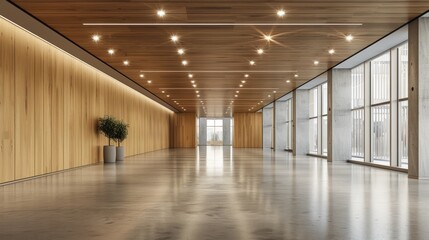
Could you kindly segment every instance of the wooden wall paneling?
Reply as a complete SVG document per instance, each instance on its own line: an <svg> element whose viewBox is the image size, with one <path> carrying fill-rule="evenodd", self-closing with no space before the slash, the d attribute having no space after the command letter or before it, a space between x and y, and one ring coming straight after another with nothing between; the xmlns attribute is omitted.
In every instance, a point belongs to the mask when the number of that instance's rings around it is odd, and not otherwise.
<svg viewBox="0 0 429 240"><path fill-rule="evenodd" d="M237 148L262 148L262 127L263 129L262 120L262 113L234 113L234 137L233 146Z"/></svg>
<svg viewBox="0 0 429 240"><path fill-rule="evenodd" d="M35 150L34 154L35 158L35 175L39 175L44 173L44 122L44 66L43 68L44 59L43 54L45 43L41 41L35 40L34 59L35 66L34 73L35 80L34 91L34 105L35 109L34 116L35 123L34 124L34 134Z"/></svg>
<svg viewBox="0 0 429 240"><path fill-rule="evenodd" d="M78 64L81 66L81 77L80 81L81 85L81 88L79 92L80 98L79 104L81 109L81 118L79 130L81 134L80 139L82 153L81 157L82 161L81 165L87 165L91 163L90 158L90 142L91 132L88 132L90 123L89 120L89 100L88 102L89 96L89 80L90 76L87 66L81 63Z"/></svg>
<svg viewBox="0 0 429 240"><path fill-rule="evenodd" d="M96 128L98 112L97 111L97 98L96 94L97 74L93 69L88 69L90 76L88 80L89 88L88 103L87 103L89 107L88 112L88 117L87 130L90 135L90 143L89 147L90 155L90 163L93 164L98 163L97 155L98 147L98 138Z"/></svg>
<svg viewBox="0 0 429 240"><path fill-rule="evenodd" d="M106 110L105 103L105 98L106 94L105 89L105 77L101 73L97 73L97 120L99 117L103 117ZM103 147L106 143L105 137L103 135L96 133L99 135L97 136L98 142L98 161L101 162L103 161Z"/></svg>
<svg viewBox="0 0 429 240"><path fill-rule="evenodd" d="M52 61L52 77L53 75L52 84L52 110L51 121L52 125L51 138L53 146L52 149L52 171L64 170L64 103L64 59L65 55L59 51L52 51Z"/></svg>
<svg viewBox="0 0 429 240"><path fill-rule="evenodd" d="M170 132L171 130L172 136L171 134L172 139L169 143L175 148L191 148L196 146L196 135L195 137L196 131L196 124L195 117L196 119L195 113L177 113L172 116L171 121Z"/></svg>
<svg viewBox="0 0 429 240"><path fill-rule="evenodd" d="M13 31L5 21L0 21L0 49L1 47L0 56L0 182L5 182L15 180L15 173L14 166L15 168L14 133L14 108L15 110L14 101L14 67L15 63L14 58L14 40Z"/></svg>
<svg viewBox="0 0 429 240"><path fill-rule="evenodd" d="M52 48L43 42L42 46L43 50L43 105L43 169L43 173L47 173L52 172L52 123L51 119L52 111L52 94L53 72L53 59Z"/></svg>
<svg viewBox="0 0 429 240"><path fill-rule="evenodd" d="M14 50L15 58L15 124L15 178L19 179L34 176L35 172L35 165L34 122L34 110L35 112L34 103L34 39L28 37L28 33L21 31L15 31L15 46Z"/></svg>
<svg viewBox="0 0 429 240"><path fill-rule="evenodd" d="M64 129L63 134L63 154L64 156L63 161L64 165L64 169L68 169L72 167L71 161L72 157L71 152L72 152L71 145L71 136L73 133L71 128L72 126L72 118L71 111L72 103L71 103L73 87L72 82L72 58L68 57L64 57L63 81L64 90L63 92L64 96L63 101L63 119L64 123L63 125Z"/></svg>
<svg viewBox="0 0 429 240"><path fill-rule="evenodd" d="M0 158L0 183L53 172L98 162L102 157L102 146L107 143L106 139L95 132L96 118L109 114L130 124L130 134L125 143L127 156L169 147L169 117L173 114L147 98L94 69L43 41L5 21L0 19Z"/></svg>

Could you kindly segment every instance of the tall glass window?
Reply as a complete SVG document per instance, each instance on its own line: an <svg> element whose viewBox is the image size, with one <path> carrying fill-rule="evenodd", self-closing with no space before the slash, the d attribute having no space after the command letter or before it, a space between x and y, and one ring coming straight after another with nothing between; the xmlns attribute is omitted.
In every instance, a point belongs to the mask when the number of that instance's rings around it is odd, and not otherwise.
<svg viewBox="0 0 429 240"><path fill-rule="evenodd" d="M328 150L327 147L327 142L328 108L328 87L326 82L320 85L309 90L309 152L313 154L322 155L327 155Z"/></svg>
<svg viewBox="0 0 429 240"><path fill-rule="evenodd" d="M364 119L364 92L365 68L363 64L356 67L351 70L351 81L352 111L352 156L353 160L364 161L365 134Z"/></svg>
<svg viewBox="0 0 429 240"><path fill-rule="evenodd" d="M352 69L351 74L352 87L351 91L352 125L352 154L353 160L358 160L371 162L379 164L397 167L408 168L408 44L405 43L397 47L390 49L383 54ZM364 115L369 113L369 117ZM369 122L364 122L366 118Z"/></svg>
<svg viewBox="0 0 429 240"><path fill-rule="evenodd" d="M408 44L406 43L399 47L398 48L398 101L399 99L398 108L398 166L404 168L408 168Z"/></svg>
<svg viewBox="0 0 429 240"><path fill-rule="evenodd" d="M207 144L210 145L223 145L223 119L208 119L207 122Z"/></svg>
<svg viewBox="0 0 429 240"><path fill-rule="evenodd" d="M309 152L314 154L318 154L319 145L318 144L318 91L318 87L316 87L310 90L309 91L309 143Z"/></svg>
<svg viewBox="0 0 429 240"><path fill-rule="evenodd" d="M371 91L371 158L372 162L385 165L390 165L390 90L391 92L390 83L391 79L390 58L390 51L374 59L370 62L371 70L370 68Z"/></svg>
<svg viewBox="0 0 429 240"><path fill-rule="evenodd" d="M327 146L327 142L328 138L327 139L328 125L328 115L327 117L328 111L328 88L327 83L323 83L321 87L322 91L322 103L321 107L322 111L321 113L322 125L321 123L322 131L321 129L322 136L322 140L321 138L322 144L322 155L324 155L326 156L328 152Z"/></svg>
<svg viewBox="0 0 429 240"><path fill-rule="evenodd" d="M292 150L293 146L292 137L293 118L293 114L292 107L293 109L292 103L292 99L290 99L286 101L286 150Z"/></svg>

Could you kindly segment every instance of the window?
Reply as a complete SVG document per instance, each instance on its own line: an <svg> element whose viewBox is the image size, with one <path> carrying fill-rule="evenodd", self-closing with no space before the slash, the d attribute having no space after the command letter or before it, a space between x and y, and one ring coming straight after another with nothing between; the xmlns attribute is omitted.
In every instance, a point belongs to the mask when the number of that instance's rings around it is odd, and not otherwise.
<svg viewBox="0 0 429 240"><path fill-rule="evenodd" d="M384 165L406 168L408 168L408 44L406 43L394 48L393 48L379 56L351 70L351 85L352 137L352 156L354 160L366 161ZM366 118L369 122L364 122ZM369 149L365 149L366 145ZM367 157L365 153L369 154Z"/></svg>
<svg viewBox="0 0 429 240"><path fill-rule="evenodd" d="M327 117L328 111L328 88L327 83L323 83L321 87L322 91L322 130L321 132L322 136L322 155L327 155L328 151L327 146L327 136L328 128L327 130L328 124L328 115Z"/></svg>
<svg viewBox="0 0 429 240"><path fill-rule="evenodd" d="M364 151L365 139L364 113L364 75L364 64L356 67L351 70L351 93L352 99L351 103L352 111L352 151L351 155L353 160L364 161Z"/></svg>
<svg viewBox="0 0 429 240"><path fill-rule="evenodd" d="M371 70L370 68L371 92L371 158L372 162L385 165L390 165L390 90L391 73L390 64L390 51L374 59L370 62Z"/></svg>
<svg viewBox="0 0 429 240"><path fill-rule="evenodd" d="M406 43L399 47L398 48L398 102L399 100L398 107L398 166L404 168L408 168L408 44Z"/></svg>
<svg viewBox="0 0 429 240"><path fill-rule="evenodd" d="M290 99L286 101L286 149L288 150L292 150L293 146L292 135L293 137L293 110L292 99Z"/></svg>
<svg viewBox="0 0 429 240"><path fill-rule="evenodd" d="M223 119L208 119L207 122L207 144L210 145L223 145Z"/></svg>
<svg viewBox="0 0 429 240"><path fill-rule="evenodd" d="M318 141L318 88L320 87L316 87L310 90L309 91L309 118L310 116L309 123L309 152L311 153L318 154L318 146L319 148Z"/></svg>
<svg viewBox="0 0 429 240"><path fill-rule="evenodd" d="M323 155L327 155L327 142L328 106L328 87L326 82L320 85L309 90L309 152L313 154Z"/></svg>

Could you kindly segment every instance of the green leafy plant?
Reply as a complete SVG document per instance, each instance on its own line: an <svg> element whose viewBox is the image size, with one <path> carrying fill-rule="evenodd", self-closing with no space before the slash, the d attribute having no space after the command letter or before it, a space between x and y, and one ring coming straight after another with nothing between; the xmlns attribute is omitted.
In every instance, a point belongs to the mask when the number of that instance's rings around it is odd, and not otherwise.
<svg viewBox="0 0 429 240"><path fill-rule="evenodd" d="M98 120L98 125L97 127L98 131L108 138L109 142L109 147L111 144L111 140L117 141L116 140L117 122L118 122L114 117L108 116L104 116L106 117L100 118Z"/></svg>
<svg viewBox="0 0 429 240"><path fill-rule="evenodd" d="M128 134L128 129L129 125L121 121L117 121L116 129L115 133L115 137L114 138L115 140L118 144L119 147L121 143L122 142L127 138Z"/></svg>

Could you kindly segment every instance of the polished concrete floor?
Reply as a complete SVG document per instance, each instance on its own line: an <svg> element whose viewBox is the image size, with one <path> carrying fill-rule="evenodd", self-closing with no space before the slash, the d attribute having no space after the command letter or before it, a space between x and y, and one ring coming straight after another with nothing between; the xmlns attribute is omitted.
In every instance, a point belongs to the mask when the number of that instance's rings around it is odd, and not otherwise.
<svg viewBox="0 0 429 240"><path fill-rule="evenodd" d="M331 165L324 160L310 157L293 158L289 153L265 151L258 149L232 149L228 147L209 147L197 149L178 149L158 151L129 158L125 163L113 165L97 165L0 187L0 239L197 239L245 240L258 239L429 239L429 181L420 181L408 179L406 174L397 172L343 163Z"/></svg>

